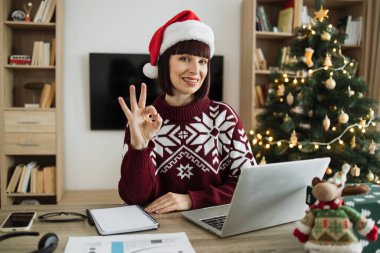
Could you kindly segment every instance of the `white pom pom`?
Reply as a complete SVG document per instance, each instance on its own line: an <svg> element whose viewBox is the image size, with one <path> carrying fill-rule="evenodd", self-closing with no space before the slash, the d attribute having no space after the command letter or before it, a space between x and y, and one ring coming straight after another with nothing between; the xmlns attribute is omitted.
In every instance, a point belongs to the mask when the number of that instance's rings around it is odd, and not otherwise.
<svg viewBox="0 0 380 253"><path fill-rule="evenodd" d="M157 66L152 66L151 63L146 63L143 68L143 72L145 75L146 76L151 79L156 79L158 76L158 70Z"/></svg>

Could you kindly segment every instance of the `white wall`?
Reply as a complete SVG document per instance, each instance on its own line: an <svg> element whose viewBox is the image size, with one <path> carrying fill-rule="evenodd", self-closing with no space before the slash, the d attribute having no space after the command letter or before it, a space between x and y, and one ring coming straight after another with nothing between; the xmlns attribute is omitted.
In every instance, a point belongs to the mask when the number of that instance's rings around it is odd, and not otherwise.
<svg viewBox="0 0 380 253"><path fill-rule="evenodd" d="M148 53L148 45L151 37L156 29L177 13L185 9L191 9L206 23L213 29L216 37L216 47L215 54L224 55L224 100L239 111L240 37L240 10L241 0L193 0L189 1L175 0L65 0L64 63L64 87L65 97L64 102L65 134L66 190L95 189L116 189L119 177L124 131L90 131L89 84L89 52L139 53Z"/></svg>

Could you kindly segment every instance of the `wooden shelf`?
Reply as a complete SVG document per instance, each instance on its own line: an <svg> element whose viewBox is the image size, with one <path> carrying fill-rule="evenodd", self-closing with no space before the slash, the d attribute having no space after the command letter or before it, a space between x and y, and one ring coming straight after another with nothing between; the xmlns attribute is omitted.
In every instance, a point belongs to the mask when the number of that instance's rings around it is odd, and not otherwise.
<svg viewBox="0 0 380 253"><path fill-rule="evenodd" d="M5 106L4 111L54 111L57 110L53 107L54 108L33 108L17 107L6 107Z"/></svg>
<svg viewBox="0 0 380 253"><path fill-rule="evenodd" d="M290 33L278 32L272 32L260 31L256 31L256 38L259 39L282 39L294 37L294 34Z"/></svg>
<svg viewBox="0 0 380 253"><path fill-rule="evenodd" d="M22 10L26 1L16 0L0 0L0 59L0 122L0 144L0 202L1 208L6 206L19 204L21 200L36 199L42 204L50 204L59 203L65 187L64 181L63 110L63 47L64 1L56 1L52 15L49 23L19 22L8 20L11 13L16 10ZM54 190L54 194L37 193L6 193L6 189L17 165L29 163L34 160L40 168L54 166ZM16 65L8 63L8 57L12 55L33 55L34 46L36 41L50 44L50 49L54 49L55 65L44 66ZM50 108L25 108L24 105L32 102L39 103L40 98L46 84L54 84L54 89L45 88L45 92L49 97L54 95L52 104ZM25 89L25 84L40 82L45 86L40 90ZM42 0L28 0L34 5L30 16L34 18ZM50 61L50 51L48 56Z"/></svg>
<svg viewBox="0 0 380 253"><path fill-rule="evenodd" d="M23 29L30 30L41 30L39 31L48 30L55 30L56 26L56 24L54 23L44 23L26 22L7 21L5 21L4 24L9 27L13 29L20 29L25 30Z"/></svg>
<svg viewBox="0 0 380 253"><path fill-rule="evenodd" d="M270 71L268 70L255 70L255 74L260 75L269 75L270 73Z"/></svg>
<svg viewBox="0 0 380 253"><path fill-rule="evenodd" d="M40 69L42 70L44 69L55 70L55 66L40 66L24 65L13 65L7 64L6 63L5 68L10 69L19 69L32 70L36 70Z"/></svg>
<svg viewBox="0 0 380 253"><path fill-rule="evenodd" d="M38 197L51 196L55 196L56 194L54 193L50 194L44 193L40 193L36 194L32 193L8 193L7 196L10 197Z"/></svg>

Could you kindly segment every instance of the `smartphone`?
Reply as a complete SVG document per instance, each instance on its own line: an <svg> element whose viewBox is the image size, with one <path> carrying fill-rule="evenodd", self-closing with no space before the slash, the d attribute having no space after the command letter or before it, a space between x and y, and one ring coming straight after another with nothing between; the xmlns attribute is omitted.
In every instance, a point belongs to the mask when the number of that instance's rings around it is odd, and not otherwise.
<svg viewBox="0 0 380 253"><path fill-rule="evenodd" d="M22 231L26 231L30 229L34 220L36 216L36 212L11 212L2 224L0 228L0 231L5 232Z"/></svg>

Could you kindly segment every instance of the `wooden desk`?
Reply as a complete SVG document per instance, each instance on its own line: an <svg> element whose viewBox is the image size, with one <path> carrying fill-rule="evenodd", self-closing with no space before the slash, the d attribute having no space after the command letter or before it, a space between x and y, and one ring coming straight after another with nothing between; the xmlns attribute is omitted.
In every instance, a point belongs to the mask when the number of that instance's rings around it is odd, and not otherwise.
<svg viewBox="0 0 380 253"><path fill-rule="evenodd" d="M185 219L178 213L169 213L171 214L153 215L160 223L160 227L158 231L154 230L142 232L145 233L163 233L186 232L191 243L196 252L250 252L254 253L285 252L299 253L303 252L303 246L292 234L294 227L293 223L243 234L222 239L206 231ZM15 253L15 252L26 253L38 249L38 242L42 235L49 232L53 232L57 234L59 238L59 243L58 248L53 252L58 253L63 253L69 236L92 236L97 235L95 227L89 225L87 221L83 222L53 223L40 222L36 219L32 227L31 231L40 231L40 237L30 237L32 236L14 238L5 240L0 243L0 252ZM92 208L111 207L116 205L57 205L45 206L16 206L0 209L0 222L4 221L9 212L14 211L37 211L37 215L44 214L50 212L71 211L85 214L85 208Z"/></svg>

